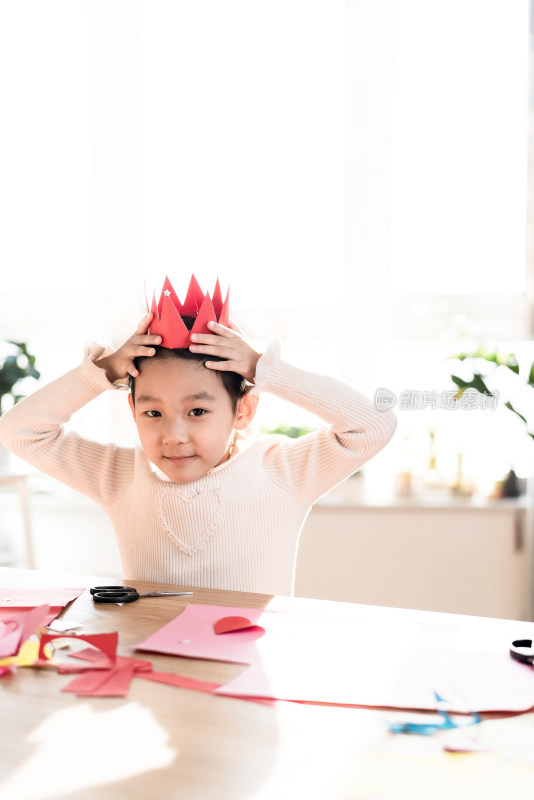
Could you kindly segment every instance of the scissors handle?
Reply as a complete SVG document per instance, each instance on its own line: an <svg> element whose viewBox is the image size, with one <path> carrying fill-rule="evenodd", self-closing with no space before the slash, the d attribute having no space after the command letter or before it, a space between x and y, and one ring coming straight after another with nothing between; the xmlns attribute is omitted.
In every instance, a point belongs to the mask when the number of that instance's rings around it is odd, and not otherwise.
<svg viewBox="0 0 534 800"><path fill-rule="evenodd" d="M519 639L513 641L510 649L510 653L513 658L523 663L534 665L534 654L533 639Z"/></svg>
<svg viewBox="0 0 534 800"><path fill-rule="evenodd" d="M109 589L102 591L95 591L92 595L94 603L111 603L113 604L135 602L140 596L138 592L130 587L118 587L115 590Z"/></svg>
<svg viewBox="0 0 534 800"><path fill-rule="evenodd" d="M136 588L122 585L107 585L105 586L98 586L90 588L90 594L94 596L94 594L106 591L119 591L123 592L125 591L132 592L136 592Z"/></svg>

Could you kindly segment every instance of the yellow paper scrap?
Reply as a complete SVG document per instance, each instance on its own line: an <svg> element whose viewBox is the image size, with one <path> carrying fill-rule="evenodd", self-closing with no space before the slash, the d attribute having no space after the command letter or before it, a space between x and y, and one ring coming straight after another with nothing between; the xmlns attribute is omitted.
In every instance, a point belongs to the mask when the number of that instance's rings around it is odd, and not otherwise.
<svg viewBox="0 0 534 800"><path fill-rule="evenodd" d="M39 645L39 641L28 640L22 644L17 654L8 658L0 659L0 667L9 666L13 665L22 667L33 666L38 657Z"/></svg>

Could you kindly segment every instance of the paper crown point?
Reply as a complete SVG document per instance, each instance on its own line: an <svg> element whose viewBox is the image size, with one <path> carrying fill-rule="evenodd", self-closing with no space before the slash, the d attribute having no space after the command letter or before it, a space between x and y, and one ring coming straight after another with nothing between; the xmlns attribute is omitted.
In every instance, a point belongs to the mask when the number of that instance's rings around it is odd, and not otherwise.
<svg viewBox="0 0 534 800"><path fill-rule="evenodd" d="M168 277L165 279L158 303L154 291L151 307L147 306L147 311L152 311L153 317L149 330L151 335L160 335L162 339L161 346L169 349L180 348L188 348L191 341L190 337L192 333L210 333L207 322L214 321L228 327L229 319L229 289L223 303L219 280L217 279L212 299L208 293L204 294L194 275L192 274L184 303L181 303ZM194 318L195 321L190 331L186 325L183 318Z"/></svg>

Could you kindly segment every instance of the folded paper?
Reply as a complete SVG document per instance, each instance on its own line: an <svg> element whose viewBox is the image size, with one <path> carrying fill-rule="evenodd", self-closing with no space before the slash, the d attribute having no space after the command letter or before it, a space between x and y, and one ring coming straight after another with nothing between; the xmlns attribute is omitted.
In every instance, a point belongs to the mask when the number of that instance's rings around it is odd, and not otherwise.
<svg viewBox="0 0 534 800"><path fill-rule="evenodd" d="M230 616L219 619L214 625L214 630L216 634L233 633L240 631L248 630L255 631L257 637L264 635L265 631L262 627L254 624L247 618L239 616Z"/></svg>
<svg viewBox="0 0 534 800"><path fill-rule="evenodd" d="M223 303L219 281L217 279L212 299L208 293L204 294L193 274L183 305L180 301L168 277L165 278L161 294L158 303L154 291L151 307L147 307L147 311L151 311L153 315L149 330L150 334L162 336L161 346L171 349L176 348L188 348L191 342L190 333L211 333L207 323L211 321L227 326L229 322L229 290ZM195 320L190 331L186 325L183 318L191 318Z"/></svg>

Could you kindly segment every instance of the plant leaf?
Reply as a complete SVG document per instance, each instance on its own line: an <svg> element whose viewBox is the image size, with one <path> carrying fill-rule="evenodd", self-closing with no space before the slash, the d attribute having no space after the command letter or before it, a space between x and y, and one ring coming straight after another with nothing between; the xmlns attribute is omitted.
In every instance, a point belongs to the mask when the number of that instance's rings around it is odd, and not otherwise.
<svg viewBox="0 0 534 800"><path fill-rule="evenodd" d="M526 418L515 409L512 404L509 401L505 403L505 406L513 412L518 416L519 416L521 420L525 423L526 426L527 422Z"/></svg>

